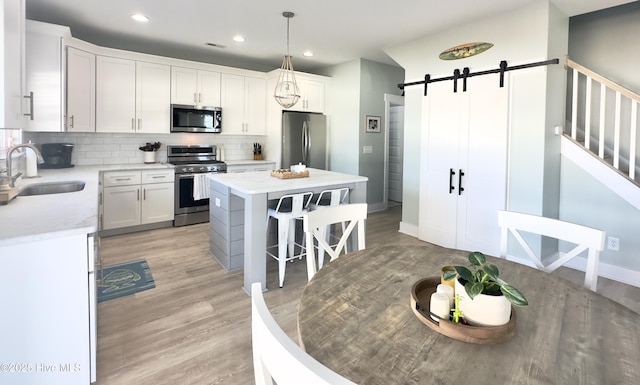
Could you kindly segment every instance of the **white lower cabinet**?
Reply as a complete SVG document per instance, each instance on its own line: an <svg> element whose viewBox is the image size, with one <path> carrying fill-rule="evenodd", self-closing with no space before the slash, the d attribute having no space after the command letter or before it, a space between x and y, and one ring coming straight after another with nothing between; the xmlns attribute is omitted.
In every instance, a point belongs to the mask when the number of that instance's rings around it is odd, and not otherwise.
<svg viewBox="0 0 640 385"><path fill-rule="evenodd" d="M32 241L0 247L0 300L3 308L0 323L2 334L0 353L0 362L3 366L0 375L0 384L36 384L51 385L55 384L86 385L95 380L96 328L96 307L94 265L94 236L86 234L76 234L53 238L37 239L36 235Z"/></svg>
<svg viewBox="0 0 640 385"><path fill-rule="evenodd" d="M135 170L133 171L115 171L103 173L102 180L101 213L101 230L107 230L148 224L174 220L174 170Z"/></svg>

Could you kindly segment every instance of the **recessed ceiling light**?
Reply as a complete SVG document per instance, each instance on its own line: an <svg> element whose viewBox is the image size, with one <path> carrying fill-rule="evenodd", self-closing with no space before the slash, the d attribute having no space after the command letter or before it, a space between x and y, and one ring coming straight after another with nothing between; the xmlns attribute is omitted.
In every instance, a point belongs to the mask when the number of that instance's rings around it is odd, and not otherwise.
<svg viewBox="0 0 640 385"><path fill-rule="evenodd" d="M311 51L305 51L303 54L304 57L313 57L314 55L315 54Z"/></svg>
<svg viewBox="0 0 640 385"><path fill-rule="evenodd" d="M134 20L140 22L148 22L149 20L150 19L146 16L142 14L132 14L131 17Z"/></svg>
<svg viewBox="0 0 640 385"><path fill-rule="evenodd" d="M244 37L240 35L237 35L233 37L233 40L236 42L241 43L245 42L245 38Z"/></svg>

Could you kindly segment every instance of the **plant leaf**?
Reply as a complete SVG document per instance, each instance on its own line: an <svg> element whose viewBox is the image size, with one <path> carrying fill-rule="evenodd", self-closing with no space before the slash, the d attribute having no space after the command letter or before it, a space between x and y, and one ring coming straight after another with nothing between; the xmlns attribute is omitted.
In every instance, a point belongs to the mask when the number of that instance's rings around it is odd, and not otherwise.
<svg viewBox="0 0 640 385"><path fill-rule="evenodd" d="M457 272L454 270L445 270L443 274L443 279L447 281L451 280L452 279L457 276Z"/></svg>
<svg viewBox="0 0 640 385"><path fill-rule="evenodd" d="M463 279L467 281L472 281L474 280L471 272L468 268L461 266L455 266L455 269L458 275Z"/></svg>
<svg viewBox="0 0 640 385"><path fill-rule="evenodd" d="M513 304L517 306L527 306L528 302L524 296L519 290L514 287L510 285L502 285L501 290L504 296Z"/></svg>
<svg viewBox="0 0 640 385"><path fill-rule="evenodd" d="M490 264L488 264L483 267L484 272L488 275L490 279L496 281L499 275L499 271L497 266Z"/></svg>
<svg viewBox="0 0 640 385"><path fill-rule="evenodd" d="M475 283L469 282L465 285L465 290L468 294L469 298L473 300L477 295L482 293L484 286L482 283L478 282Z"/></svg>
<svg viewBox="0 0 640 385"><path fill-rule="evenodd" d="M481 266L485 264L486 263L486 259L484 255L480 252L471 252L468 257L469 263L473 266Z"/></svg>

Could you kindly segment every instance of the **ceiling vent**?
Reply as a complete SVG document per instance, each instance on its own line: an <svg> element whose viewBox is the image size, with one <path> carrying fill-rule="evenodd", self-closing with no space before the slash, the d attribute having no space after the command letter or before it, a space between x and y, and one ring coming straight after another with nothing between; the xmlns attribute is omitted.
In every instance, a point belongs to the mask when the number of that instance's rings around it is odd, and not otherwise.
<svg viewBox="0 0 640 385"><path fill-rule="evenodd" d="M217 44L208 42L209 43L205 43L206 45L211 47L223 49L227 47L224 45Z"/></svg>

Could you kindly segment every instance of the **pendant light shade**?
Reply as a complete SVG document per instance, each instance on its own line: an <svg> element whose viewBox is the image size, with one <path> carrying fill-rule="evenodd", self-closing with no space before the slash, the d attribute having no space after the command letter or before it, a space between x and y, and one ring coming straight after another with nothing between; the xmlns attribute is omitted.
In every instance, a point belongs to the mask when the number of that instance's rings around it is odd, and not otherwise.
<svg viewBox="0 0 640 385"><path fill-rule="evenodd" d="M279 75L274 92L274 99L284 108L290 108L296 104L300 97L300 92L297 84L289 50L289 19L295 15L291 12L283 12L283 16L287 19L287 54L284 56Z"/></svg>

